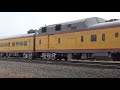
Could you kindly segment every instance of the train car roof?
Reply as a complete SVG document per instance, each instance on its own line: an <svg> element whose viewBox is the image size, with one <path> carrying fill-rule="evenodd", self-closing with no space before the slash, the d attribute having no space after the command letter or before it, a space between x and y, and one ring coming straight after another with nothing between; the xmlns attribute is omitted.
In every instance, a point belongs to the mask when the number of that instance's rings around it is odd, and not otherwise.
<svg viewBox="0 0 120 90"><path fill-rule="evenodd" d="M35 34L33 33L29 34L23 34L11 36L8 36L0 37L0 41L2 39L8 39L17 38L26 37L33 36Z"/></svg>
<svg viewBox="0 0 120 90"><path fill-rule="evenodd" d="M86 30L90 27L89 26L95 25L93 24L104 23L106 20L105 19L97 17L89 17L91 18L86 18L78 20L71 21L62 23L49 25L42 27L41 26L37 32L38 32L38 35L44 35L55 34L67 32L72 31L70 32L74 31L72 32L79 31ZM60 27L61 28L58 32L56 29L57 25L60 25ZM45 28L45 32L43 32L44 30Z"/></svg>
<svg viewBox="0 0 120 90"><path fill-rule="evenodd" d="M52 24L52 25L43 26L43 27L55 27L56 25L61 24L61 25L66 25L66 24L74 24L74 23L80 23L80 22L86 23L86 22L91 22L89 23L91 25L94 19L97 19L96 21L98 21L101 20L101 23L105 22L106 20L102 18L99 18L99 17L90 17L90 18L84 18L85 19L73 20L73 21L67 21L67 22L63 22L63 23ZM97 22L98 24L99 22ZM41 29L42 27L40 27ZM98 20L98 19L100 19ZM89 26L89 25L88 26Z"/></svg>
<svg viewBox="0 0 120 90"><path fill-rule="evenodd" d="M118 21L108 22L100 23L89 26L88 29L98 29L107 28L116 27L120 27L120 20L116 20Z"/></svg>
<svg viewBox="0 0 120 90"><path fill-rule="evenodd" d="M98 22L96 23L100 23L99 22L100 19L102 24L103 22L107 21L106 20L102 18L96 17L89 17L91 18L87 18L76 20L63 23L62 24L62 25L66 24L70 24L83 22L85 23L89 21L90 22L92 22L95 18ZM98 19L99 19L99 20L98 20Z"/></svg>

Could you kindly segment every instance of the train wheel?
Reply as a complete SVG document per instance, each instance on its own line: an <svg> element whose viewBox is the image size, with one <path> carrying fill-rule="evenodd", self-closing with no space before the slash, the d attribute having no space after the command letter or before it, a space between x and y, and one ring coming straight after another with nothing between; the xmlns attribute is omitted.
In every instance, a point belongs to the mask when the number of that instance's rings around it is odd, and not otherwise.
<svg viewBox="0 0 120 90"><path fill-rule="evenodd" d="M33 59L33 58L32 55L33 57L32 53L29 53L28 55L28 59Z"/></svg>
<svg viewBox="0 0 120 90"><path fill-rule="evenodd" d="M28 59L28 54L25 54L24 52L23 57L24 59Z"/></svg>

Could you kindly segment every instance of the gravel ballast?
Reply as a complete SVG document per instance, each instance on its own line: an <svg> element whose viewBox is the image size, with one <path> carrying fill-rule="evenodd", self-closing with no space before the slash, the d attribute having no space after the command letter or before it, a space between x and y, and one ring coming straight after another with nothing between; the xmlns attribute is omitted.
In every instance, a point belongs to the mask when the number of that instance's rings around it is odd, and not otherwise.
<svg viewBox="0 0 120 90"><path fill-rule="evenodd" d="M7 61L0 61L0 78L120 78L120 69L101 68L80 66L76 67L78 66L63 65L47 64L29 63L23 62Z"/></svg>

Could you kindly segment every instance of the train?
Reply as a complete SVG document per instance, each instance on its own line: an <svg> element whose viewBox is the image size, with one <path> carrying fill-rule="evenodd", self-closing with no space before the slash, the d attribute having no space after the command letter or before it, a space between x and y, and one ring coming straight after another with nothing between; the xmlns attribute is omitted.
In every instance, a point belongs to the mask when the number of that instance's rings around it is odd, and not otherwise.
<svg viewBox="0 0 120 90"><path fill-rule="evenodd" d="M0 58L21 57L21 58L30 59L52 60L63 60L67 61L74 60L106 60L119 61L120 59L120 20L118 19L105 20L105 19L98 17L89 17L91 18L86 18L78 20L70 21L62 23L54 24L41 27L34 33L32 33L21 35L12 36L0 38Z"/></svg>

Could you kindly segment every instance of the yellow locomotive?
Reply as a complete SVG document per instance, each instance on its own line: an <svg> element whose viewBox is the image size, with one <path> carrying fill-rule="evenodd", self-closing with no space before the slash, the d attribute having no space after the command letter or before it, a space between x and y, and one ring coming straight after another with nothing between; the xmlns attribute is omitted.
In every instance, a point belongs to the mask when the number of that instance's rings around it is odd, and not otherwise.
<svg viewBox="0 0 120 90"><path fill-rule="evenodd" d="M0 41L0 57L22 57L31 59L34 58L39 58L47 60L74 60L87 59L106 60L120 60L120 35L119 37L120 31L120 20L113 20L107 21L104 19L96 17L91 17L93 18L88 18L74 21L57 24L45 26L40 28L41 29L37 30L35 34L30 34L12 37L5 38L1 38Z"/></svg>

